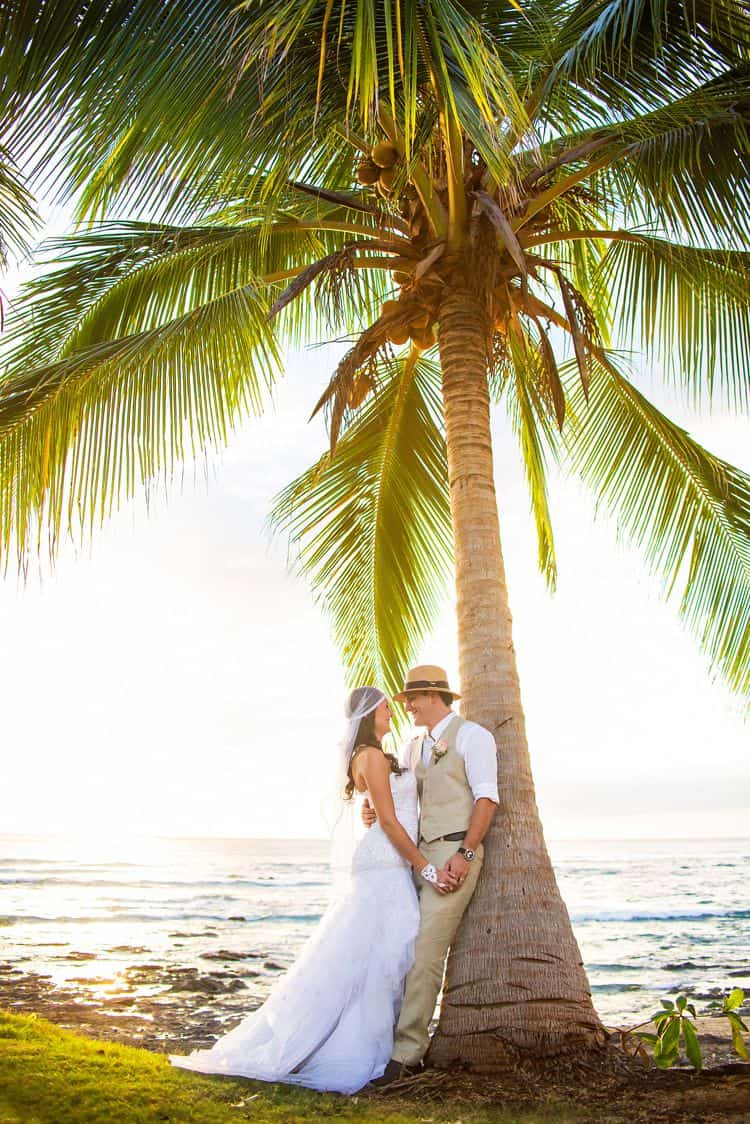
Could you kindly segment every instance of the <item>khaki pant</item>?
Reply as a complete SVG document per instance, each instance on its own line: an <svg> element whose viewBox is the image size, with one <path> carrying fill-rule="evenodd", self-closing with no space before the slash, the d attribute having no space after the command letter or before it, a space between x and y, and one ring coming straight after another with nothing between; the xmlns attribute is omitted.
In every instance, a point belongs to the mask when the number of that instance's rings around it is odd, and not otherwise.
<svg viewBox="0 0 750 1124"><path fill-rule="evenodd" d="M420 898L420 925L415 948L415 962L407 977L402 1008L396 1031L392 1057L397 1061L409 1065L417 1064L426 1053L429 1043L428 1027L433 1016L438 995L442 985L447 952L474 891L482 864L483 849L480 844L466 880L460 888L444 895L439 894L421 879ZM420 844L420 850L439 870L456 851L457 843L448 841Z"/></svg>

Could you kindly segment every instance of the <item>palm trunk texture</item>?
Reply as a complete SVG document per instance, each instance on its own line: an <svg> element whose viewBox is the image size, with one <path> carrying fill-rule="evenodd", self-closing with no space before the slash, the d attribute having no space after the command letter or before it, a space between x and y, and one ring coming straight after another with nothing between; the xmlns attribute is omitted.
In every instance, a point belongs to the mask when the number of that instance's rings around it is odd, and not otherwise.
<svg viewBox="0 0 750 1124"><path fill-rule="evenodd" d="M589 985L567 910L561 898L547 850L535 799L514 648L493 475L488 382L482 313L474 294L459 287L445 296L440 313L440 341L451 507L455 544L461 714L493 731L498 749L500 804L485 842L485 860L478 886L449 956L439 1024L430 1051L430 1062L442 1067L458 1060L484 1070L503 1068L521 1055L542 1056L602 1045L606 1036L592 1004Z"/></svg>

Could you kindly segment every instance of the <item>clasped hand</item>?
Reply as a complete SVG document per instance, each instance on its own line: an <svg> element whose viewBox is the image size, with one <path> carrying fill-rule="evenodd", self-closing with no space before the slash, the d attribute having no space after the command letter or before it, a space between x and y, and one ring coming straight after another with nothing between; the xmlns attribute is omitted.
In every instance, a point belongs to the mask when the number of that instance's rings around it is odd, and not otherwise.
<svg viewBox="0 0 750 1124"><path fill-rule="evenodd" d="M438 880L437 884L430 883L436 892L442 894L450 892L459 887L466 875L451 869L451 865L455 859L462 860L468 869L468 864L457 854L447 861L445 868L437 870ZM361 814L363 822L368 829L377 822L377 815L366 797L362 805Z"/></svg>

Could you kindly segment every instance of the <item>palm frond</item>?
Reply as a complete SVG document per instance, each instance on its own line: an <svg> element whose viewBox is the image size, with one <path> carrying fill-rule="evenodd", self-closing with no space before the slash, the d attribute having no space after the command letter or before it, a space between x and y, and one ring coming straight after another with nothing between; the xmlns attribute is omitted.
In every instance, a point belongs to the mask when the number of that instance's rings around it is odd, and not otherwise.
<svg viewBox="0 0 750 1124"><path fill-rule="evenodd" d="M413 5L359 0L331 4L326 0L237 5L224 0L168 5L141 0L113 4L98 0L88 3L43 4L42 18L21 20L20 39L8 19L8 43L0 52L18 78L18 93L12 101L12 135L20 153L33 153L56 191L77 194L83 216L98 217L120 204L133 213L195 222L224 200L244 196L274 198L287 181L304 181L335 192L351 190L355 152L343 139L351 126L364 130L367 145L383 137L379 114L388 101L404 135L409 158L418 135L420 106L430 69L444 97L489 165L499 174L507 165L499 122L524 118L521 100L489 36L454 0L433 0L426 12ZM30 15L21 0L11 0L10 8ZM46 42L45 19L51 21L50 42Z"/></svg>
<svg viewBox="0 0 750 1124"><path fill-rule="evenodd" d="M123 336L152 330L224 294L247 286L268 287L269 301L286 286L285 278L329 253L339 253L351 238L345 218L336 230L338 219L309 218L303 208L299 218L290 213L270 222L265 217L232 225L181 227L173 224L105 223L83 235L51 240L42 251L42 271L25 286L19 299L13 326L1 352L8 371L51 363L76 350ZM350 332L359 326L363 311L376 302L387 280L358 276L349 301L343 293L336 307L339 326ZM294 344L315 308L317 292L310 292L284 312L275 332ZM275 284L264 279L277 277Z"/></svg>
<svg viewBox="0 0 750 1124"><path fill-rule="evenodd" d="M639 234L622 241L613 241L601 262L598 279L618 308L620 338L634 340L663 363L697 400L720 392L734 407L747 410L750 406L750 252L697 248Z"/></svg>
<svg viewBox="0 0 750 1124"><path fill-rule="evenodd" d="M40 222L33 196L7 150L0 146L0 267L4 268L8 263L8 254L13 253L19 258L28 252L31 238Z"/></svg>
<svg viewBox="0 0 750 1124"><path fill-rule="evenodd" d="M665 104L748 59L750 41L745 0L700 0L687 6L677 0L654 0L646 5L637 0L582 0L559 8L559 15L550 15L549 6L533 4L531 18L538 30L544 64L540 69L536 95L546 117L557 122L562 132L580 125L597 126L619 116L632 117Z"/></svg>
<svg viewBox="0 0 750 1124"><path fill-rule="evenodd" d="M261 42L269 36L268 5L255 6L252 19L227 0L160 5L150 0L93 0L89 3L43 3L36 17L8 19L5 44L0 43L0 63L8 57L17 77L17 91L8 104L9 133L19 158L28 155L58 195L76 193L83 215L97 217L118 203L134 214L168 215L174 221L195 221L222 200L266 192L276 194L288 180L307 180L306 171L324 168L324 184L333 188L351 185L352 154L331 131L345 120L345 95L338 82L330 84L328 100L318 117L316 138L310 138L309 97L314 97L316 44L306 37L296 50L270 67ZM33 6L10 0L11 17ZM250 59L258 64L245 72Z"/></svg>
<svg viewBox="0 0 750 1124"><path fill-rule="evenodd" d="M538 565L550 592L554 592L557 580L557 565L547 483L547 460L550 454L556 456L557 440L549 413L556 408L550 401L551 396L547 380L544 351L526 334L520 339L513 333L510 338L510 356L512 363L512 376L508 378L503 400L519 442L536 529Z"/></svg>
<svg viewBox="0 0 750 1124"><path fill-rule="evenodd" d="M514 80L490 36L486 32L481 19L469 18L462 5L450 0L434 0L425 7L424 19L426 31L429 70L438 99L443 104L446 113L453 114L482 157L492 177L499 182L507 181L509 171L509 147L507 143L507 125L512 122L517 134L524 134L528 126L527 114Z"/></svg>
<svg viewBox="0 0 750 1124"><path fill-rule="evenodd" d="M690 236L709 244L722 240L726 244L750 238L750 210L745 187L750 169L750 99L747 94L750 66L743 64L679 95L675 92L654 108L640 108L628 117L613 121L611 113L603 123L550 139L537 148L515 155L519 172L528 174L535 160L539 166L529 176L550 181L529 209L529 217L537 214L541 202L547 207L584 183L602 216L610 221L665 230L684 241Z"/></svg>
<svg viewBox="0 0 750 1124"><path fill-rule="evenodd" d="M713 669L721 673L732 689L750 699L750 476L707 452L684 431L659 412L622 374L612 357L602 352L593 359L589 406L575 382L572 363L566 368L566 382L578 424L565 428L566 447L575 468L605 508L614 513L623 536L641 550L651 571L661 578L668 596L679 595L679 610L706 653Z"/></svg>
<svg viewBox="0 0 750 1124"><path fill-rule="evenodd" d="M453 557L446 458L440 400L440 371L432 362L412 356L383 371L377 396L371 399L341 437L334 456L328 453L277 496L271 517L274 527L288 535L299 552L299 564L332 617L335 639L344 656L348 679L352 684L374 682L391 692L401 687L405 668L413 661L421 641L433 625L447 588Z"/></svg>
<svg viewBox="0 0 750 1124"><path fill-rule="evenodd" d="M267 306L250 287L239 288L152 329L89 346L51 364L16 371L0 380L0 554L6 561L14 548L22 565L47 531L52 555L63 532L88 533L140 484L149 484L162 474L167 478L185 457L226 442L232 427L243 414L260 411L280 360L266 318Z"/></svg>
<svg viewBox="0 0 750 1124"><path fill-rule="evenodd" d="M619 198L625 221L660 225L679 235L686 231L710 244L722 236L729 241L750 239L750 210L746 187L750 170L750 64L745 63L658 109L619 125L613 130L615 147L621 149L621 156L594 181Z"/></svg>

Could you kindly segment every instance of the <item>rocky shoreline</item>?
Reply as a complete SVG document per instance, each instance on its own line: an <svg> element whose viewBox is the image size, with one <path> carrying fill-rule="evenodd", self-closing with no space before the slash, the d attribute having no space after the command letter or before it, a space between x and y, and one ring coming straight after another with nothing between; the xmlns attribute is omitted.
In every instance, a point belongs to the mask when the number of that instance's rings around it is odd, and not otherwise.
<svg viewBox="0 0 750 1124"><path fill-rule="evenodd" d="M109 1041L141 1047L160 1053L184 1053L209 1046L222 1034L233 1028L244 1016L261 1005L262 999L251 991L251 981L284 972L285 966L262 952L240 954L226 949L201 954L213 968L177 967L146 961L133 963L117 980L94 976L70 979L63 985L56 985L48 975L23 969L10 962L0 962L0 1007L19 1014L36 1014L60 1026ZM740 1061L733 1051L727 1021L716 1014L699 1016L696 1026L706 1067L727 1066ZM136 947L121 950L134 956L148 951ZM67 956L87 960L90 954L73 952ZM612 1043L619 1042L619 1034L613 1032Z"/></svg>
<svg viewBox="0 0 750 1124"><path fill-rule="evenodd" d="M63 984L55 984L51 976L34 971L27 971L10 962L0 962L0 1006L16 1013L34 1013L58 1025L118 1043L144 1047L155 1051L185 1053L198 1048L205 1048L262 1003L262 999L248 989L249 981L284 971L284 966L257 953L263 971L236 963L229 967L223 965L239 959L234 953L221 951L202 955L216 966L203 969L192 967L176 967L154 962L135 962L115 979L98 976L71 977ZM133 948L132 953L147 951Z"/></svg>

